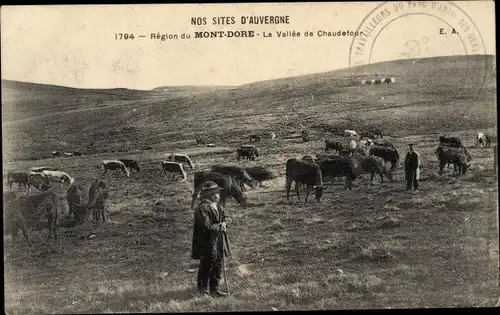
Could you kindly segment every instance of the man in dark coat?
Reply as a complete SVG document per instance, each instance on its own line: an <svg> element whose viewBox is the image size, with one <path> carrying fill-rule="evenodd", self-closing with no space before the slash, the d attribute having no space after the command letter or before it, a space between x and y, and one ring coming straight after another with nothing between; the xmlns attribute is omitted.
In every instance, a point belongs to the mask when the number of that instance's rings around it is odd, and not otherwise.
<svg viewBox="0 0 500 315"><path fill-rule="evenodd" d="M409 190L413 187L418 192L418 181L420 177L420 157L418 152L414 150L414 144L409 144L409 151L406 155L405 162L405 170L407 185L406 189Z"/></svg>
<svg viewBox="0 0 500 315"><path fill-rule="evenodd" d="M214 181L208 181L203 184L200 194L202 200L195 210L192 249L192 259L199 259L200 261L197 279L198 288L201 294L206 295L210 294L221 296L227 295L227 293L220 290L219 286L222 274L224 257L229 257L231 254L226 232L227 223L224 209L219 205L220 197L219 191L222 190ZM230 222L228 217L227 222Z"/></svg>

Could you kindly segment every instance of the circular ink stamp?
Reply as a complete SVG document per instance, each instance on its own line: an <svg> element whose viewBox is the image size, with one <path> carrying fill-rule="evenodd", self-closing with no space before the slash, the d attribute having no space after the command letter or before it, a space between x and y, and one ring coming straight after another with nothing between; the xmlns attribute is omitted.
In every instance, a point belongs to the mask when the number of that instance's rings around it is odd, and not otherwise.
<svg viewBox="0 0 500 315"><path fill-rule="evenodd" d="M416 87L437 86L443 87L442 94L452 94L458 99L469 100L469 106L481 94L488 75L492 75L493 58L487 54L483 38L475 24L466 12L451 1L410 1L408 2L385 2L373 9L361 22L356 30L361 35L353 37L349 52L349 67L351 75L360 84L370 84L399 83L412 85ZM433 89L438 99L441 95L439 89ZM390 62L390 66L384 66L385 61ZM468 109L464 108L464 115Z"/></svg>

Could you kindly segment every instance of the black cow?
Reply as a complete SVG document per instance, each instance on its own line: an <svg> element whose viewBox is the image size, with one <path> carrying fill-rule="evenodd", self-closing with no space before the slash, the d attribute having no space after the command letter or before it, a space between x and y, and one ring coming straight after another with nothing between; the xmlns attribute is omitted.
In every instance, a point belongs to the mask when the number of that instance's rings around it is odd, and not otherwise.
<svg viewBox="0 0 500 315"><path fill-rule="evenodd" d="M379 140L375 140L374 142L373 140L373 145L376 146L384 147L395 148L395 146L393 144L386 140L381 141Z"/></svg>
<svg viewBox="0 0 500 315"><path fill-rule="evenodd" d="M45 192L49 191L52 186L51 185L49 177L41 173L31 172L28 175L28 196L31 192L31 187L34 187L41 191Z"/></svg>
<svg viewBox="0 0 500 315"><path fill-rule="evenodd" d="M244 185L247 185L253 189L255 189L257 185L257 181L252 178L245 170L239 167L234 166L230 166L216 165L211 168L211 171L214 172L231 176L236 182L240 187L242 191L246 190Z"/></svg>
<svg viewBox="0 0 500 315"><path fill-rule="evenodd" d="M369 155L374 155L382 158L386 163L389 162L391 163L391 170L395 170L396 167L400 157L398 152L395 148L391 147L377 146L372 146L369 151Z"/></svg>
<svg viewBox="0 0 500 315"><path fill-rule="evenodd" d="M138 162L134 160L130 159L119 159L126 167L130 169L134 169L138 172L140 172L140 168Z"/></svg>
<svg viewBox="0 0 500 315"><path fill-rule="evenodd" d="M445 146L454 147L458 148L463 146L461 140L457 137L450 137L440 136L439 139L440 145Z"/></svg>
<svg viewBox="0 0 500 315"><path fill-rule="evenodd" d="M184 182L187 178L187 176L182 163L167 161L162 161L161 164L163 170L166 176L167 176L167 172L173 173L172 180L174 180L177 173L184 177L183 178L181 182Z"/></svg>
<svg viewBox="0 0 500 315"><path fill-rule="evenodd" d="M313 188L315 191L316 202L320 202L323 193L323 180L321 171L318 164L299 160L299 159L292 158L286 161L286 182L287 200L289 200L289 194L292 182L296 181L295 182L295 188L297 197L300 201L299 189L299 185L302 184L306 185L307 189L304 203L307 202L308 197Z"/></svg>
<svg viewBox="0 0 500 315"><path fill-rule="evenodd" d="M254 161L260 154L258 149L255 146L251 145L242 145L241 147L237 149L237 160L239 161L244 158Z"/></svg>
<svg viewBox="0 0 500 315"><path fill-rule="evenodd" d="M373 182L374 175L376 173L380 175L381 182L383 182L383 178L384 174L390 181L393 181L393 174L385 168L384 164L385 164L383 159L372 155L366 156L354 156L360 163L364 172L366 173L370 173L371 175L370 179L370 183Z"/></svg>
<svg viewBox="0 0 500 315"><path fill-rule="evenodd" d="M216 183L220 187L224 189L220 191L221 205L225 206L227 197L232 196L241 206L245 206L247 202L247 197L245 193L241 191L240 186L234 180L231 176L209 171L203 171L201 172L196 172L194 175L194 188L192 196L192 201L191 208L194 209L195 201L202 187L202 184L207 181L212 181Z"/></svg>
<svg viewBox="0 0 500 315"><path fill-rule="evenodd" d="M27 172L21 172L9 171L7 174L7 179L9 186L10 190L12 187L12 183L17 183L19 188L22 184L25 187L27 187L29 183L29 179L28 174Z"/></svg>
<svg viewBox="0 0 500 315"><path fill-rule="evenodd" d="M381 130L376 128L371 128L373 129L369 129L368 132L372 134L377 138L380 136L381 139L383 136L383 134Z"/></svg>
<svg viewBox="0 0 500 315"><path fill-rule="evenodd" d="M334 140L330 139L326 139L325 142L325 153L326 153L331 149L336 151L339 152L343 149L345 148L341 142Z"/></svg>
<svg viewBox="0 0 500 315"><path fill-rule="evenodd" d="M93 216L94 221L99 221L102 216L102 222L105 222L105 204L108 197L108 189L106 183L97 179L90 185L88 196L89 200L86 206L88 212L92 210Z"/></svg>
<svg viewBox="0 0 500 315"><path fill-rule="evenodd" d="M66 195L66 199L68 204L69 212L69 217L76 217L77 213L80 217L80 220L87 218L85 217L81 217L85 212L85 189L83 185L79 184L72 184L68 189Z"/></svg>
<svg viewBox="0 0 500 315"><path fill-rule="evenodd" d="M45 192L45 193L29 196L24 196L13 199L11 197L5 206L5 222L7 230L10 230L12 235L13 243L17 243L17 238L18 230L21 229L30 246L32 245L29 234L29 229L43 229L46 225L40 222L41 218L45 217L49 233L48 237L49 239L53 236L56 241L58 237L57 232L58 225L57 196L54 192Z"/></svg>
<svg viewBox="0 0 500 315"><path fill-rule="evenodd" d="M361 148L353 148L355 149L350 149L350 151L351 155L358 156L366 156L366 151Z"/></svg>
<svg viewBox="0 0 500 315"><path fill-rule="evenodd" d="M260 187L262 187L262 182L276 178L276 177L277 176L263 167L257 166L255 167L251 167L245 168L245 170L252 178L258 182Z"/></svg>
<svg viewBox="0 0 500 315"><path fill-rule="evenodd" d="M441 175L444 167L448 164L454 164L458 169L459 175L465 175L470 165L468 162L472 159L466 154L462 148L449 147L443 146L439 146L435 152L438 156L439 166L439 174Z"/></svg>
<svg viewBox="0 0 500 315"><path fill-rule="evenodd" d="M261 141L261 136L260 136L256 134L251 134L249 138L250 143L251 142L256 141L258 142Z"/></svg>
<svg viewBox="0 0 500 315"><path fill-rule="evenodd" d="M81 157L79 156L82 156L82 153L77 151L74 151L73 154L75 157L77 156Z"/></svg>
<svg viewBox="0 0 500 315"><path fill-rule="evenodd" d="M54 151L53 153L52 151L52 155L55 159L57 157L61 157L62 155L62 153L58 151Z"/></svg>
<svg viewBox="0 0 500 315"><path fill-rule="evenodd" d="M323 177L331 177L333 178L346 176L346 181L344 186L344 190L348 188L352 191L352 183L358 176L364 172L363 168L360 162L357 157L347 156L339 156L332 159L325 159L318 162L321 172Z"/></svg>

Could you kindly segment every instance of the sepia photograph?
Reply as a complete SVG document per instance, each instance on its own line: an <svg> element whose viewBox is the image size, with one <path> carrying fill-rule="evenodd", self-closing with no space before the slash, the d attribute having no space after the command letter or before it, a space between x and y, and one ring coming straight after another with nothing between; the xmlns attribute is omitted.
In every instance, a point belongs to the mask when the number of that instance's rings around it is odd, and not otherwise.
<svg viewBox="0 0 500 315"><path fill-rule="evenodd" d="M371 2L316 2L68 5L9 5L1 7L1 73L3 189L4 314L69 314L398 309L456 308L491 308L500 306L496 53L494 1L377 1Z"/></svg>

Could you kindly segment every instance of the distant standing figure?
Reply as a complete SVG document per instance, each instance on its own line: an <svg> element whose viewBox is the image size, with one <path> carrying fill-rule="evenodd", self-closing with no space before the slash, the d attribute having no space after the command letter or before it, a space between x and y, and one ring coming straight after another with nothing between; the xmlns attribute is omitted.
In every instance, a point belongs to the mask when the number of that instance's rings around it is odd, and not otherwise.
<svg viewBox="0 0 500 315"><path fill-rule="evenodd" d="M213 181L208 181L203 184L200 194L202 200L195 210L192 249L192 254L190 258L200 260L197 278L197 283L200 294L205 295L211 294L221 296L227 295L227 293L220 290L219 285L221 279L224 266L224 257L229 257L231 254L226 232L226 219L224 210L219 204L221 188Z"/></svg>
<svg viewBox="0 0 500 315"><path fill-rule="evenodd" d="M418 192L418 181L420 177L420 157L418 152L414 148L414 144L409 144L409 151L406 155L405 162L405 170L407 185L406 189L409 190L413 187Z"/></svg>

